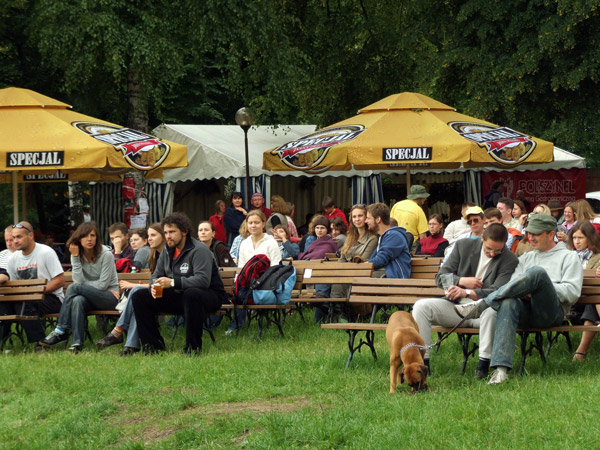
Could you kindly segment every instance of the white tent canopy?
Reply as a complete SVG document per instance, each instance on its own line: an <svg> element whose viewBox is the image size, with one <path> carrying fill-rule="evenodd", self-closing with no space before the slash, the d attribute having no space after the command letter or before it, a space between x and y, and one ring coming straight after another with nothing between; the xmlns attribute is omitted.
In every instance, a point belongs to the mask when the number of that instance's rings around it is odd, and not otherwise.
<svg viewBox="0 0 600 450"><path fill-rule="evenodd" d="M244 132L238 125L169 125L163 124L152 130L156 136L182 144L187 145L189 166L185 168L173 169L164 172L164 179L147 181L161 183L202 179L238 177L245 177ZM252 126L248 132L250 173L252 177L264 174L271 175L294 176L308 175L301 171L273 172L262 169L263 159L263 152L312 133L316 130L316 125L279 125L277 126ZM331 171L312 176L369 176L373 171Z"/></svg>
<svg viewBox="0 0 600 450"><path fill-rule="evenodd" d="M583 169L586 167L586 162L584 158L562 149L554 146L553 153L554 161L546 163L524 164L518 166L510 169L497 167L489 168L481 168L477 170L485 172L494 171L504 171L508 170L513 171L555 170L562 169L580 168Z"/></svg>
<svg viewBox="0 0 600 450"><path fill-rule="evenodd" d="M147 180L152 182L163 183L218 178L245 177L244 132L238 125L167 125L163 124L152 130L156 136L182 144L187 145L189 166L184 168L165 170L163 180ZM281 125L277 126L252 126L248 133L250 173L252 177L264 174L270 175L297 176L308 175L301 171L271 172L262 169L263 152L314 132L316 125ZM449 172L473 170L478 171L494 171L515 170L522 171L579 168L585 168L585 159L554 146L554 161L549 163L531 164L524 164L514 168L492 167L473 169L454 169ZM395 168L369 171L327 171L313 176L368 176L374 173L403 173L405 168ZM442 173L450 171L425 168L411 165L411 173Z"/></svg>

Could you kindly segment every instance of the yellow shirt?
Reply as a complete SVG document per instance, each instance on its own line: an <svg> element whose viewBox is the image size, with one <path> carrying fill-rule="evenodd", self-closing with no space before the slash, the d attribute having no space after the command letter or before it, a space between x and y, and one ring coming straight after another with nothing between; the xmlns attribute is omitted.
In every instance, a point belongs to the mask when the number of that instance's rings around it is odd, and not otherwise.
<svg viewBox="0 0 600 450"><path fill-rule="evenodd" d="M390 214L398 223L398 225L404 228L416 238L420 234L424 233L428 231L428 225L426 217L421 207L417 203L410 199L406 199L395 204L392 209Z"/></svg>

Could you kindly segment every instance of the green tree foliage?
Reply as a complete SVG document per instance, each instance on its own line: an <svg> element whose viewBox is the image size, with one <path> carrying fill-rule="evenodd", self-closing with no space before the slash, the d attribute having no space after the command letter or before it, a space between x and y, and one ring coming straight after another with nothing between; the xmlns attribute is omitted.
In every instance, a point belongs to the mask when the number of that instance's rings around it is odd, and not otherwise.
<svg viewBox="0 0 600 450"><path fill-rule="evenodd" d="M489 2L482 0L446 2L451 26L434 59L435 74L428 89L463 111L482 118L534 134L587 157L589 164L598 165L600 161L595 151L595 137L600 131L596 104L600 101L598 86L600 71L600 18L598 1L544 0Z"/></svg>
<svg viewBox="0 0 600 450"><path fill-rule="evenodd" d="M593 159L593 144L600 127L596 112L600 51L599 0L508 0L500 3L483 0L312 0L203 1L182 0L146 2L138 0L18 0L2 11L0 34L0 76L31 85L46 75L45 94L62 91L62 97L81 111L120 123L132 123L131 116L148 120L151 127L162 121L192 123L232 123L235 111L242 105L254 106L260 123L313 123L327 125L351 116L360 108L390 94L405 91L418 91L456 107L459 111L537 135Z"/></svg>
<svg viewBox="0 0 600 450"><path fill-rule="evenodd" d="M155 1L151 2L120 0L78 1L36 0L29 28L30 37L36 44L43 57L44 65L60 71L62 79L62 87L67 95L91 99L93 104L84 105L94 112L94 104L103 104L106 109L99 114L146 129L150 101L159 112L166 94L170 93L175 83L185 72L185 54L186 35L191 31L182 26L188 15L191 5L189 1Z"/></svg>

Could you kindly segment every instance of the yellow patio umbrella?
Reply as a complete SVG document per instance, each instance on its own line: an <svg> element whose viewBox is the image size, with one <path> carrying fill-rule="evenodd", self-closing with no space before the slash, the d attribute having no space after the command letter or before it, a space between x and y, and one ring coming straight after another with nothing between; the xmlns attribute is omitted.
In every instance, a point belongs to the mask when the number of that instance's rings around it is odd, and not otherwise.
<svg viewBox="0 0 600 450"><path fill-rule="evenodd" d="M0 90L0 172L10 172L13 185L13 201L16 195L16 184L19 179L23 181L70 181L118 179L118 175L133 170L143 171L150 177L160 175L162 169L187 166L187 147L134 130L72 111L69 105L30 90L12 87Z"/></svg>
<svg viewBox="0 0 600 450"><path fill-rule="evenodd" d="M263 169L281 171L300 170L309 173L318 173L329 170L385 170L410 169L411 164L420 168L447 169L488 166L511 167L527 162L548 162L553 160L553 144L517 131L458 113L451 107L421 94L407 92L387 97L360 110L358 115L317 131L312 134L263 153Z"/></svg>

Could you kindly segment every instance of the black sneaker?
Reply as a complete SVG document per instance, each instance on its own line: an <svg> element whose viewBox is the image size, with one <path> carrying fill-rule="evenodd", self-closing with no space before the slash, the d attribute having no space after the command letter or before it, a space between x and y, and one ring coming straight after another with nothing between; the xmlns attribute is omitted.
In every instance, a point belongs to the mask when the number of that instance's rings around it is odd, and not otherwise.
<svg viewBox="0 0 600 450"><path fill-rule="evenodd" d="M130 356L140 351L140 349L132 347L125 346L121 352L118 354L121 356Z"/></svg>
<svg viewBox="0 0 600 450"><path fill-rule="evenodd" d="M113 345L122 343L123 341L123 337L122 333L119 337L115 337L112 333L108 333L105 337L99 340L95 343L97 347L99 350Z"/></svg>
<svg viewBox="0 0 600 450"><path fill-rule="evenodd" d="M480 357L476 370L476 377L480 379L486 379L489 373L490 361L491 360L485 359L481 359Z"/></svg>
<svg viewBox="0 0 600 450"><path fill-rule="evenodd" d="M41 345L48 346L52 346L58 344L58 343L67 341L69 337L69 334L67 333L60 334L54 331L52 331L46 338L39 342Z"/></svg>
<svg viewBox="0 0 600 450"><path fill-rule="evenodd" d="M84 348L83 344L73 344L68 349L71 353L76 354L80 353L83 349Z"/></svg>

